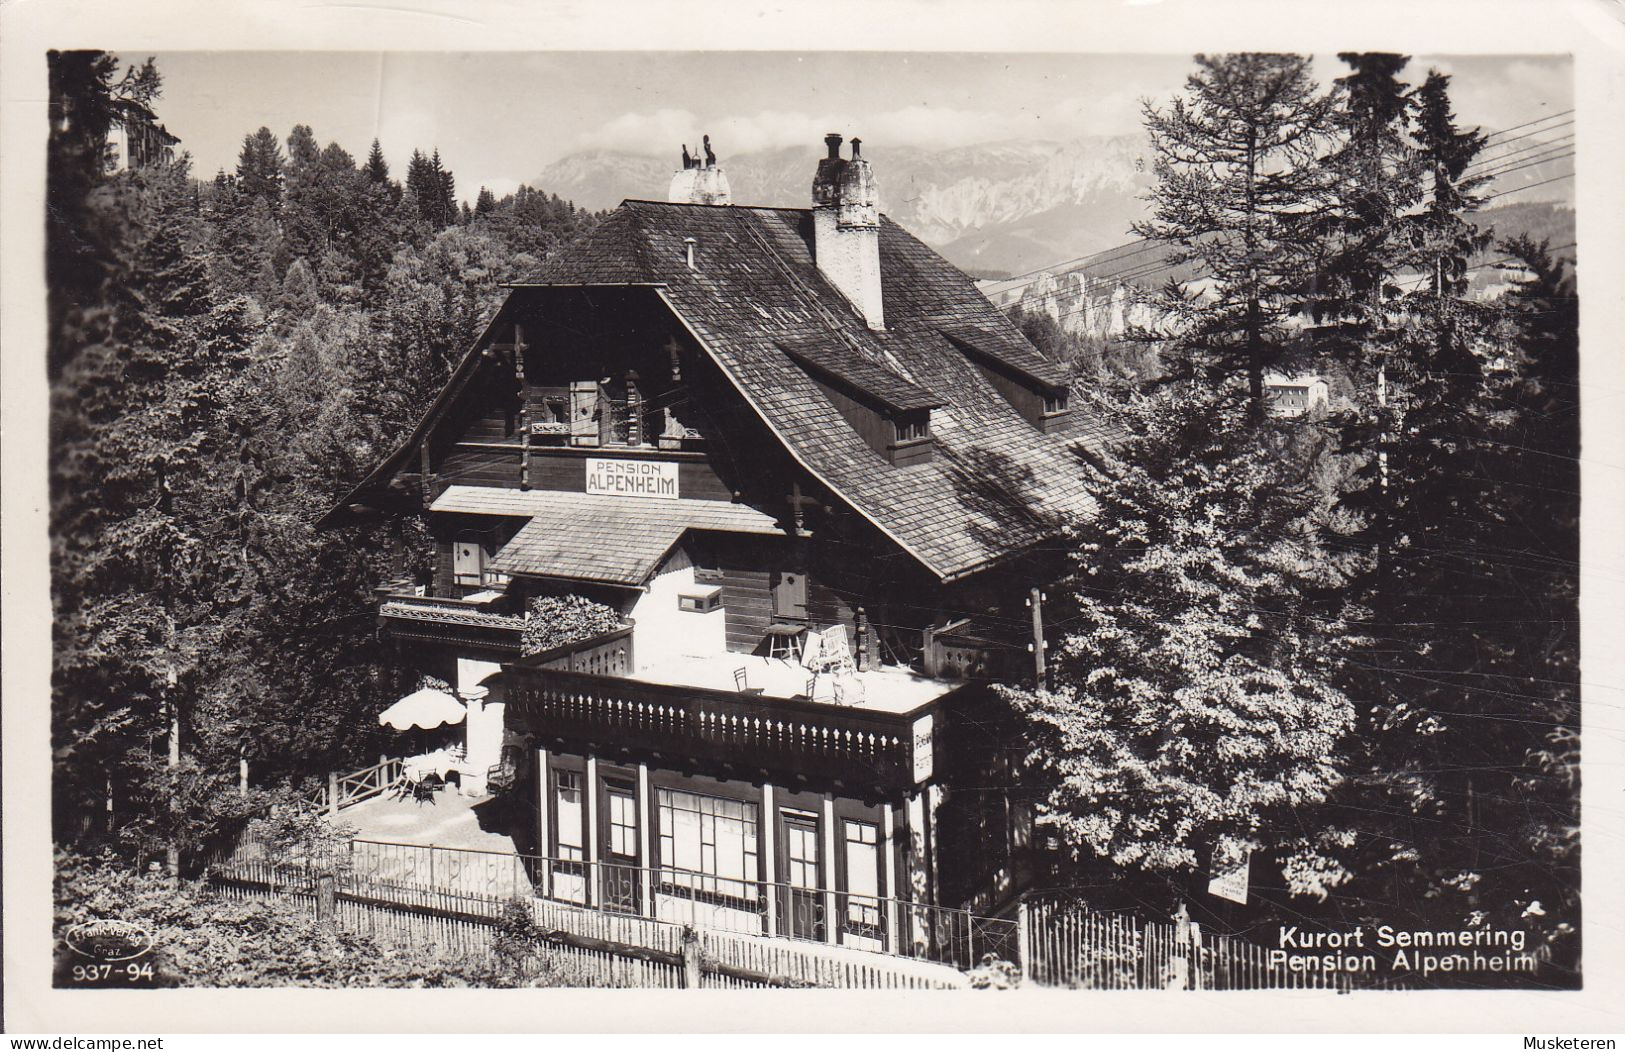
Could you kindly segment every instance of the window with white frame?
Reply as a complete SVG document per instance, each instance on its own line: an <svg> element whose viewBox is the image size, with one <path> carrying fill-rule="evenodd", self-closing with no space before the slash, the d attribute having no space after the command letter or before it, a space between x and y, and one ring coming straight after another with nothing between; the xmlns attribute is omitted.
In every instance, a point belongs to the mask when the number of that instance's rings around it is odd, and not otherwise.
<svg viewBox="0 0 1625 1052"><path fill-rule="evenodd" d="M609 839L608 850L611 855L634 860L638 855L638 839L635 797L630 787L622 788L610 787L607 796L607 815Z"/></svg>
<svg viewBox="0 0 1625 1052"><path fill-rule="evenodd" d="M758 808L752 803L661 788L657 795L661 875L662 884L729 898L754 901L757 896L758 852Z"/></svg>
<svg viewBox="0 0 1625 1052"><path fill-rule="evenodd" d="M569 861L581 861L584 857L584 822L582 788L583 775L579 772L560 770L554 772L556 823L556 854L558 858Z"/></svg>
<svg viewBox="0 0 1625 1052"><path fill-rule="evenodd" d="M872 823L845 819L843 826L845 857L846 922L850 928L865 930L878 930L881 924L879 893L879 874L880 870L878 836L878 827Z"/></svg>
<svg viewBox="0 0 1625 1052"><path fill-rule="evenodd" d="M784 813L783 831L785 840L785 882L793 888L802 889L818 889L820 885L819 878L819 831L817 817L811 813L791 811L787 808Z"/></svg>

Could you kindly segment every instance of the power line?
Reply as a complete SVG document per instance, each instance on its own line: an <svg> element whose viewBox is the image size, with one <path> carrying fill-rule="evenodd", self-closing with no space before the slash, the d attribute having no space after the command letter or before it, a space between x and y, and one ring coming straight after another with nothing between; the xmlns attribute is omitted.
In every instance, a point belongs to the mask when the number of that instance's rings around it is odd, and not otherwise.
<svg viewBox="0 0 1625 1052"><path fill-rule="evenodd" d="M1486 137L1486 142L1505 133L1527 127L1560 117L1576 114L1576 109L1571 108L1553 114L1506 128L1490 133Z"/></svg>
<svg viewBox="0 0 1625 1052"><path fill-rule="evenodd" d="M999 289L1001 295L1033 284L1047 275L1059 278L1083 268L1071 265L1091 260L1095 264L1115 262L1152 251L1167 244L1150 238L1141 238L1088 256L1082 256L1018 275L1030 279ZM1523 169L1524 165L1504 167L1509 160L1532 152L1537 155L1572 143L1573 135L1571 131L1555 140L1546 140L1476 161L1463 172L1462 180L1481 178L1493 179ZM1124 270L1093 276L1098 282L1138 280L1164 271L1172 272L1185 263L1171 264L1156 261L1134 265ZM1575 122L1571 119L1561 123L1507 138L1495 144L1499 147L1571 126ZM1575 113L1572 109L1548 117L1507 128L1491 134L1490 138ZM1033 306L1041 306L1047 301L1053 301L1066 291L1058 287L1054 292L1043 294ZM1138 244L1146 247L1109 259L1112 253L1132 248ZM1546 158L1541 163L1560 161L1570 155ZM1503 194L1494 194L1481 199L1481 204ZM1024 296L1017 304L1026 307L1027 303ZM1543 185L1552 179L1530 186Z"/></svg>

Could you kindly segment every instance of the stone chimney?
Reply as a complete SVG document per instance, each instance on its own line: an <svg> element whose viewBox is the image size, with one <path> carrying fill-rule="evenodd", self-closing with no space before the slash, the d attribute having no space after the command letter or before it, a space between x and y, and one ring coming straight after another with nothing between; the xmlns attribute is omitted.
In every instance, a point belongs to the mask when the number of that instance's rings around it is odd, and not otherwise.
<svg viewBox="0 0 1625 1052"><path fill-rule="evenodd" d="M704 136L704 154L697 151L692 156L684 143L682 157L683 167L674 173L668 192L668 202L710 205L727 205L731 203L730 188L724 171L716 162L716 158L710 147L709 136Z"/></svg>
<svg viewBox="0 0 1625 1052"><path fill-rule="evenodd" d="M852 139L850 160L841 158L842 135L832 133L825 136L828 155L819 162L813 185L814 253L818 268L846 297L874 330L884 329L879 248L879 214L875 180L868 162L860 157L861 139Z"/></svg>

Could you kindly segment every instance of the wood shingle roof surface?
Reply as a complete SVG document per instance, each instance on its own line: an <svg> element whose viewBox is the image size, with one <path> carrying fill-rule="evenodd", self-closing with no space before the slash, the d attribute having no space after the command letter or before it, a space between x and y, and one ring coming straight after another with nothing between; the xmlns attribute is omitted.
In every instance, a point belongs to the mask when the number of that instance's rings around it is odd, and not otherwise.
<svg viewBox="0 0 1625 1052"><path fill-rule="evenodd" d="M557 491L455 485L447 488L431 505L431 511L524 518L529 520L495 556L491 568L502 572L633 586L645 584L669 550L689 530L776 535L784 532L770 516L744 505L721 501L614 496Z"/></svg>
<svg viewBox="0 0 1625 1052"><path fill-rule="evenodd" d="M880 251L886 330L874 332L815 265L811 211L628 201L536 275L537 282L660 283L663 298L798 460L933 572L950 580L1051 537L1058 521L1094 514L1069 443L1098 450L1112 434L1077 410L1067 435L1042 435L1010 406L955 342L975 341L975 353L1048 385L1065 386L1065 370L1037 353L1008 319L976 290L970 279L890 220L882 216ZM889 397L937 404L932 417L936 454L929 462L896 468L860 438L786 348L829 347L827 361L886 389ZM687 238L694 238L696 265L687 266Z"/></svg>

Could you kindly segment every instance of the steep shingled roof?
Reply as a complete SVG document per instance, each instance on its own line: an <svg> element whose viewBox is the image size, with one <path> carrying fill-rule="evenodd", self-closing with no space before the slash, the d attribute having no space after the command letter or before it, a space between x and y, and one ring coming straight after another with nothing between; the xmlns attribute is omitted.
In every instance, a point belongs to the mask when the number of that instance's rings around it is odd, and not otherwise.
<svg viewBox="0 0 1625 1052"><path fill-rule="evenodd" d="M435 499L430 510L529 519L495 556L490 568L500 571L633 586L644 584L673 545L689 530L784 536L784 531L771 517L744 505L720 501L685 499L635 499L559 491L453 485Z"/></svg>
<svg viewBox="0 0 1625 1052"><path fill-rule="evenodd" d="M1009 321L977 292L970 279L890 220L882 216L880 248L886 331L874 332L815 266L810 210L626 201L582 240L549 263L536 278L538 283L660 283L657 291L799 461L936 574L950 580L1030 546L1052 532L1049 516L1090 514L1094 510L1067 443L1099 449L1110 433L1081 415L1065 439L1040 433L1019 416L945 332L975 343L975 351L1045 383L1065 383L1061 369L1036 353ZM784 348L835 344L848 371L866 360L865 375L897 378L891 393L920 388L941 406L932 415L938 456L923 464L895 467L857 436L807 373L791 364ZM686 265L686 238L696 239L696 266Z"/></svg>
<svg viewBox="0 0 1625 1052"><path fill-rule="evenodd" d="M814 370L854 388L894 410L904 411L934 408L943 405L942 399L846 346L833 335L815 339L789 339L777 341L778 346L790 357Z"/></svg>

